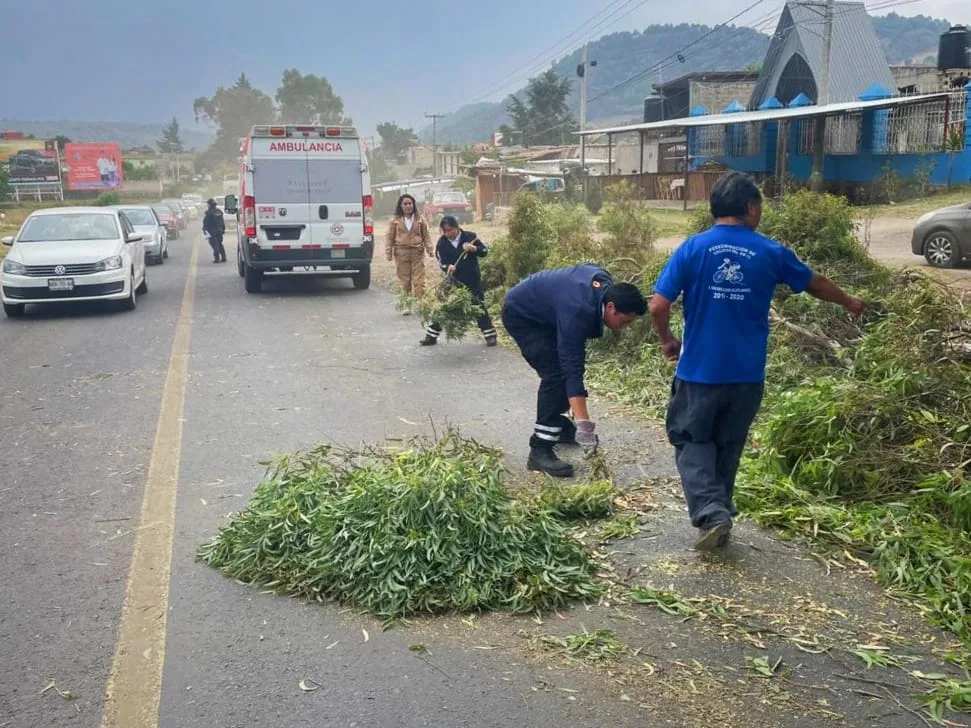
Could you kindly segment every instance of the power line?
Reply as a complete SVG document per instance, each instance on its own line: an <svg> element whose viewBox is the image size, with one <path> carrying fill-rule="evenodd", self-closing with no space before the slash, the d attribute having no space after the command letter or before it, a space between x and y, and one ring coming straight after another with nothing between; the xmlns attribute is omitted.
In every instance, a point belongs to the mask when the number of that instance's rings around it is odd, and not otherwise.
<svg viewBox="0 0 971 728"><path fill-rule="evenodd" d="M586 27L594 23L598 23L597 28L605 21L603 15L612 16L617 12L636 1L634 0L611 0L608 4L554 44L521 65L519 70L512 75L508 75L498 82L490 86L489 90L460 105L475 103L489 97L507 87L515 80L532 74L552 61L560 53L559 49L565 44L569 44L572 38L583 31ZM637 7L644 5L649 0L642 0ZM607 16L606 21L613 19Z"/></svg>
<svg viewBox="0 0 971 728"><path fill-rule="evenodd" d="M590 102L596 101L649 75L674 64L664 63L673 59L679 62L683 62L683 52L704 40L764 2L766 0L757 0L727 20L717 25L705 34L644 70L626 79L594 97Z"/></svg>

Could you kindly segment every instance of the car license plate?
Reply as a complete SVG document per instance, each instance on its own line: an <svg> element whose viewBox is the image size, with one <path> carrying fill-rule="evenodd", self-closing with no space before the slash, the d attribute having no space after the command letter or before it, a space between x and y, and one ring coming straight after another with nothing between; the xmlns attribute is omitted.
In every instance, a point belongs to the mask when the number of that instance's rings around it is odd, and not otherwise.
<svg viewBox="0 0 971 728"><path fill-rule="evenodd" d="M52 278L48 280L48 286L50 291L72 291L74 288L74 282L73 278Z"/></svg>
<svg viewBox="0 0 971 728"><path fill-rule="evenodd" d="M345 258L345 249L332 249L331 254L331 258Z"/></svg>

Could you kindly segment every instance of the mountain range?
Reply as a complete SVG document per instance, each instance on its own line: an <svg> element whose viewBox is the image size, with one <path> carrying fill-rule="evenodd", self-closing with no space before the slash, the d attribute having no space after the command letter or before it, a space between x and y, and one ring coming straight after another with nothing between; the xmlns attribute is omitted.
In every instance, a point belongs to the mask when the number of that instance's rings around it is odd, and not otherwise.
<svg viewBox="0 0 971 728"><path fill-rule="evenodd" d="M588 44L588 58L598 63L588 74L588 121L598 123L621 123L641 120L643 112L643 100L653 93L653 84L697 71L754 69L760 65L770 42L770 35L748 27L714 27L692 24L652 25L641 31L612 33ZM890 65L935 64L939 37L951 27L947 21L921 15L908 17L893 14L874 16L872 21ZM437 139L439 143L467 144L487 140L499 126L511 122L505 101L470 103L438 120ZM576 69L581 60L581 50L577 49L551 65L558 76L576 81ZM570 104L575 115L579 105L579 84L575 83ZM431 141L432 131L429 126L418 134L423 141ZM532 76L546 70L540 67ZM521 98L522 88L514 94Z"/></svg>

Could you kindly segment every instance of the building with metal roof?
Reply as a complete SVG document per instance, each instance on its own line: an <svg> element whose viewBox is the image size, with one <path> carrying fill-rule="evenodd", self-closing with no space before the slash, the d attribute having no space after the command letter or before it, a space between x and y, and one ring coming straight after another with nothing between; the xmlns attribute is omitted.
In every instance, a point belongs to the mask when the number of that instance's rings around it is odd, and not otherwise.
<svg viewBox="0 0 971 728"><path fill-rule="evenodd" d="M825 2L786 2L764 60L761 73L750 100L749 109L757 109L773 97L786 106L801 93L816 103L819 99L818 89L824 63L824 47L823 38ZM896 84L885 55L863 2L836 2L834 11L830 69L829 102L854 102L875 84L887 89L896 89Z"/></svg>

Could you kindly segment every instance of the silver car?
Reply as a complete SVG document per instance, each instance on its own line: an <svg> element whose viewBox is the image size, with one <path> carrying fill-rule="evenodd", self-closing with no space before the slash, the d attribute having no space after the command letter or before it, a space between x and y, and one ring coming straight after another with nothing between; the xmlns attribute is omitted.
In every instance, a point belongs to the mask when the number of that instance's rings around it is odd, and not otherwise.
<svg viewBox="0 0 971 728"><path fill-rule="evenodd" d="M150 205L120 205L115 208L125 213L137 233L143 236L146 260L161 265L168 257L168 248L167 243L168 237L166 228Z"/></svg>
<svg viewBox="0 0 971 728"><path fill-rule="evenodd" d="M933 211L922 216L916 222L912 239L912 252L925 258L930 265L939 268L953 268L971 255L971 201Z"/></svg>

